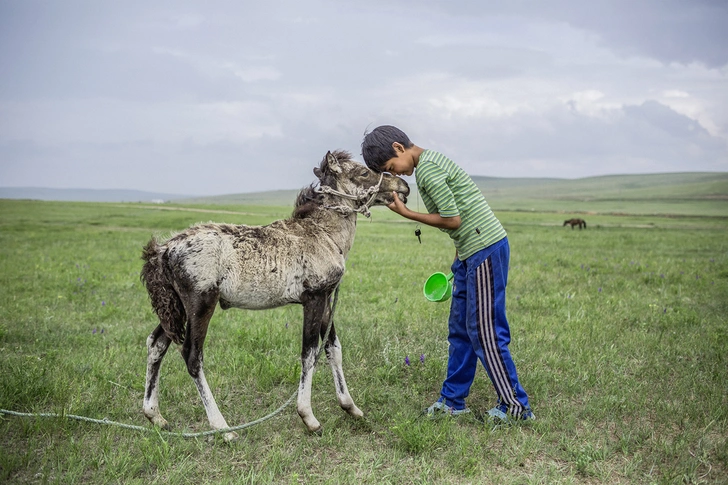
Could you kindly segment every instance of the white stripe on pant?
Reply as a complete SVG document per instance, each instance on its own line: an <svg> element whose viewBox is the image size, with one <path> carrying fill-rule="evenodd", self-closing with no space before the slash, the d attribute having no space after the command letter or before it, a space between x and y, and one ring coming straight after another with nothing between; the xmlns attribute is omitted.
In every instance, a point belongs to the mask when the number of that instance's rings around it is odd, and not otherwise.
<svg viewBox="0 0 728 485"><path fill-rule="evenodd" d="M523 406L516 398L511 380L501 355L496 331L493 272L492 271L490 258L487 258L476 270L476 277L478 324L481 344L485 357L485 362L491 379L498 395L504 404L508 406L508 412L514 416L520 417L524 410Z"/></svg>

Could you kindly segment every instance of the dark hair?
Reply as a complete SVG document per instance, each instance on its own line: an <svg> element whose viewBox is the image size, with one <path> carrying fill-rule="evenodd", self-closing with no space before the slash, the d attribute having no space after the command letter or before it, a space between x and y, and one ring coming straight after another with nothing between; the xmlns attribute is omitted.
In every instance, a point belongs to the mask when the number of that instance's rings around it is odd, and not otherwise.
<svg viewBox="0 0 728 485"><path fill-rule="evenodd" d="M367 166L371 169L377 172L382 172L386 162L392 158L396 157L396 153L392 145L395 141L401 144L406 148L411 148L413 144L405 133L396 127L388 125L383 125L376 128L369 133L365 135L362 145L362 155Z"/></svg>

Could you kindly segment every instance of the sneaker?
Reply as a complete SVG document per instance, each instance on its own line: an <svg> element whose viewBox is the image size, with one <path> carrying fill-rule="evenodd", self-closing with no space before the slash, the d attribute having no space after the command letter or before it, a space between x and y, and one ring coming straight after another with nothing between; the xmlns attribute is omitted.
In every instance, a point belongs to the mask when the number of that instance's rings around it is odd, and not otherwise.
<svg viewBox="0 0 728 485"><path fill-rule="evenodd" d="M447 406L444 401L438 399L432 406L428 407L425 411L426 415L430 418L435 418L443 416L451 416L456 417L461 415L471 413L470 409L466 407L462 409L455 409L451 406Z"/></svg>
<svg viewBox="0 0 728 485"><path fill-rule="evenodd" d="M491 421L500 422L504 423L508 421L508 418L507 414L497 407L495 407L487 411L488 416Z"/></svg>
<svg viewBox="0 0 728 485"><path fill-rule="evenodd" d="M516 421L516 418L511 417L506 414L500 407L495 407L487 411L487 414L491 422L492 421L501 424L509 423L511 421ZM535 420L536 418L534 413L530 410L526 410L520 418L520 420L527 421Z"/></svg>

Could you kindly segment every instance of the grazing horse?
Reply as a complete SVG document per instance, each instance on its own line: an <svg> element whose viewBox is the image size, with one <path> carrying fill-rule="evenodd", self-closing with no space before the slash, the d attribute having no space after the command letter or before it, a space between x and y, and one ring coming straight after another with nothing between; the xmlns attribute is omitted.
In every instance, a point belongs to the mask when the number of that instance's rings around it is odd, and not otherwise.
<svg viewBox="0 0 728 485"><path fill-rule="evenodd" d="M345 270L345 261L354 241L357 213L369 214L369 206L392 204L394 194L404 202L410 190L405 181L387 173L379 174L352 160L348 152L328 153L314 172L320 182L303 189L298 195L292 216L265 226L252 226L208 223L193 226L163 242L153 239L144 247L142 258L144 263L141 275L160 323L147 338L148 355L143 410L146 417L156 426L169 430L169 425L160 412L158 399L159 373L161 362L171 343L182 344L181 352L189 373L196 385L212 429L223 429L229 427L218 408L203 371L203 347L211 317L218 303L221 308L268 309L289 304L301 304L303 308L302 366L297 401L297 411L309 431L316 432L322 427L311 410L311 387L318 341L324 338L331 316L331 296L340 283ZM351 398L343 375L341 346L332 322L324 349L332 369L339 406L358 419L364 415ZM236 433L226 433L225 440L235 439Z"/></svg>
<svg viewBox="0 0 728 485"><path fill-rule="evenodd" d="M565 221L562 227L564 227L570 224L573 231L574 226L578 226L581 231L582 227L586 229L587 226L586 222L582 219L578 218L574 218Z"/></svg>

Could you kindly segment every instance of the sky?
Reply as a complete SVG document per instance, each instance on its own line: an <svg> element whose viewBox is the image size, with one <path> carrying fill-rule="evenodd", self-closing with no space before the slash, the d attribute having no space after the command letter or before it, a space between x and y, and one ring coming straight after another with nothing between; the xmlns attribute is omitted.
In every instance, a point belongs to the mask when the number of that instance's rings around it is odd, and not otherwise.
<svg viewBox="0 0 728 485"><path fill-rule="evenodd" d="M302 188L316 181L312 171L329 150L345 149L360 161L363 134L381 124L393 124L405 131L416 145L441 151L474 176L579 178L597 175L728 170L728 0L570 0L450 1L438 0L151 1L0 0L0 186L139 190L188 195L216 195Z"/></svg>

